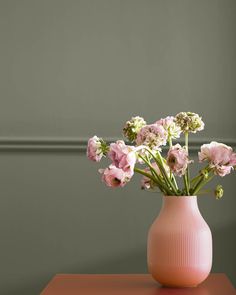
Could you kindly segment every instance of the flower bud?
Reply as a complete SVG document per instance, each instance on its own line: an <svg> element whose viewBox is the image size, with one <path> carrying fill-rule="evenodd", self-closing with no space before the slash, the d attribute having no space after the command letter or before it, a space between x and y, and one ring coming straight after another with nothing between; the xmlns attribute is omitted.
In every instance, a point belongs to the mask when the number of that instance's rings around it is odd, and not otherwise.
<svg viewBox="0 0 236 295"><path fill-rule="evenodd" d="M222 185L217 185L214 192L217 200L218 199L219 199L223 197L223 195L224 191Z"/></svg>

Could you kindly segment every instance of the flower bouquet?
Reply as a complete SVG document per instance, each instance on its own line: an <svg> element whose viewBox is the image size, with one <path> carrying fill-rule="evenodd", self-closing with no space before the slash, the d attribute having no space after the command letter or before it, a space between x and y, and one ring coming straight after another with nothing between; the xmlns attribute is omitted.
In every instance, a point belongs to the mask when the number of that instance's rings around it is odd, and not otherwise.
<svg viewBox="0 0 236 295"><path fill-rule="evenodd" d="M147 124L144 119L138 116L134 117L129 121L127 121L123 129L123 134L129 144L121 140L108 144L101 138L95 136L89 139L87 149L87 155L89 159L98 162L104 157L108 157L112 162L110 166L104 169L98 169L102 176L102 180L110 187L123 187L130 181L135 172L142 175L141 184L141 188L147 190L158 190L167 196L191 196L208 192L202 188L216 175L223 177L231 172L236 165L236 156L231 147L214 141L208 144L203 144L198 154L199 162L206 162L205 167L201 169L197 175L191 179L189 166L194 162L189 157L188 142L189 134L198 132L204 129L204 123L199 115L191 112L182 112L174 116L170 116L159 120L151 124ZM217 185L214 191L217 200L223 196L223 189L221 185ZM181 136L183 133L186 145L182 146L178 143L174 144L172 142ZM169 145L166 157L162 154L162 146ZM183 186L181 187L175 177L182 177L183 181Z"/></svg>
<svg viewBox="0 0 236 295"><path fill-rule="evenodd" d="M103 139L96 136L89 138L87 152L88 159L98 162L106 155L112 162L108 168L98 170L102 175L102 180L110 187L122 187L130 181L135 172L142 175L141 184L142 189L149 190L157 190L163 194L163 204L159 214L149 229L147 245L147 256L148 268L154 279L165 286L178 287L193 287L204 281L210 272L212 264L212 235L209 227L203 218L198 208L196 195L208 192L202 188L216 175L223 177L231 172L236 166L236 155L230 147L222 143L214 142L202 145L198 155L199 161L207 164L191 180L189 167L193 162L189 155L188 142L189 134L204 130L204 124L200 115L190 112L181 112L174 117L170 116L150 124L146 123L143 118L137 116L126 122L123 131L124 136L130 143L125 143L122 139L108 145ZM223 196L223 189L221 185L217 185L214 191L217 200ZM178 139L182 133L184 137L184 147L177 143L173 145L172 141ZM169 145L166 155L162 152L162 146ZM180 180L183 179L181 187Z"/></svg>

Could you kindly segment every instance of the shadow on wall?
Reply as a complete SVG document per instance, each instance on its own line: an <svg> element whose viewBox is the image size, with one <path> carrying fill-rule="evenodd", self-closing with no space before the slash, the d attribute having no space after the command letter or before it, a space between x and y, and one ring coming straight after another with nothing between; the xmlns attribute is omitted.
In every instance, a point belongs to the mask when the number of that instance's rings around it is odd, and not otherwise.
<svg viewBox="0 0 236 295"><path fill-rule="evenodd" d="M213 238L213 265L212 272L218 272L225 273L229 278L236 288L236 255L235 251L236 247L236 223L233 223L226 227L220 229L212 230Z"/></svg>
<svg viewBox="0 0 236 295"><path fill-rule="evenodd" d="M103 261L94 261L94 263L86 266L78 265L69 266L61 270L61 273L86 273L90 274L95 273L147 273L146 256L146 248L144 247L141 249L137 249L129 253L125 253ZM235 259L236 239L235 232L236 228L236 224L233 224L228 227L216 230L213 231L214 249L213 267L211 272L219 272L226 273L232 282L236 287L236 269L235 267L236 263ZM49 281L56 273L51 272L48 275L44 275L34 282L26 282L17 288L13 288L9 285L7 289L0 291L5 295L17 295L22 294L26 295L39 294ZM222 267L222 265L228 265L227 269ZM45 273L49 271L46 269Z"/></svg>

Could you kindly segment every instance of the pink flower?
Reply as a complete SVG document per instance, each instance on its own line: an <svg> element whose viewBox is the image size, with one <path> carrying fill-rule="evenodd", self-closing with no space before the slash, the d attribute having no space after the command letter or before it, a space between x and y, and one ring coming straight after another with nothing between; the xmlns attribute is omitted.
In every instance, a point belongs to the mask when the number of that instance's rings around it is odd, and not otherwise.
<svg viewBox="0 0 236 295"><path fill-rule="evenodd" d="M168 136L172 138L179 138L181 133L181 129L175 122L175 117L171 116L167 116L166 118L158 120L156 123L157 124L163 126L164 129L168 132Z"/></svg>
<svg viewBox="0 0 236 295"><path fill-rule="evenodd" d="M110 165L108 168L104 169L99 169L99 172L102 173L102 179L106 184L107 186L112 187L121 187L125 186L127 182L129 182L132 176L129 172L126 172L119 168L113 165Z"/></svg>
<svg viewBox="0 0 236 295"><path fill-rule="evenodd" d="M232 148L222 143L214 142L214 141L209 144L205 144L201 146L201 150L198 154L200 162L207 161L209 162L209 167L213 169L214 173L222 177L230 173L233 168L236 164L236 153L233 153L233 152Z"/></svg>
<svg viewBox="0 0 236 295"><path fill-rule="evenodd" d="M154 124L150 124L152 125L147 125L142 128L141 129L137 135L136 141L137 145L144 145L148 146L152 149L158 149L161 145L165 145L168 137L168 132L164 129L162 125Z"/></svg>
<svg viewBox="0 0 236 295"><path fill-rule="evenodd" d="M123 140L119 140L115 143L111 143L110 145L110 149L108 153L109 158L112 160L114 166L123 170L126 172L128 172L133 175L133 171L136 161L135 148L131 146L126 145Z"/></svg>
<svg viewBox="0 0 236 295"><path fill-rule="evenodd" d="M90 160L94 161L99 162L101 159L105 154L103 150L105 149L104 145L107 145L103 142L104 141L96 136L94 136L88 140L87 151L87 156Z"/></svg>
<svg viewBox="0 0 236 295"><path fill-rule="evenodd" d="M175 175L180 176L184 175L189 163L191 162L188 157L188 155L187 151L178 144L176 144L169 149L167 156L167 163L171 170Z"/></svg>

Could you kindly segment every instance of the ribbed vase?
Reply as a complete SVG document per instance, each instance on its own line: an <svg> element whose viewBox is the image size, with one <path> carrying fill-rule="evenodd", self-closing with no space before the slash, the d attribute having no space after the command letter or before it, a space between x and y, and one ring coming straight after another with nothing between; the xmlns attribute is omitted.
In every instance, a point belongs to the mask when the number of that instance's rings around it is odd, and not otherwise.
<svg viewBox="0 0 236 295"><path fill-rule="evenodd" d="M212 264L212 235L209 227L203 218L198 208L197 200L197 196L164 196L161 210L159 215L151 226L148 235L147 254L148 268L154 279L165 286L176 287L191 287L196 286L206 279L210 272Z"/></svg>

